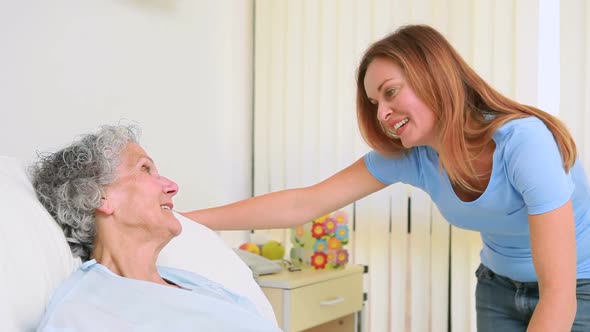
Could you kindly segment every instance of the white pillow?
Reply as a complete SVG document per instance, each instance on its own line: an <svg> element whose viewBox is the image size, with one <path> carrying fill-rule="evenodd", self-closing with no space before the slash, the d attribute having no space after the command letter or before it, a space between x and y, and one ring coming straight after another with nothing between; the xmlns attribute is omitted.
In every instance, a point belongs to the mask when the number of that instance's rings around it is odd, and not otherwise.
<svg viewBox="0 0 590 332"><path fill-rule="evenodd" d="M175 212L175 216L181 222L183 229L181 234L175 238L161 251L158 262L159 265L178 268L194 272L223 285L227 288L250 299L256 306L260 314L270 320L276 322L273 310L268 300L254 279L250 269L224 241L216 232Z"/></svg>
<svg viewBox="0 0 590 332"><path fill-rule="evenodd" d="M0 331L30 331L36 328L53 290L79 266L81 260L73 258L70 249L60 228L36 198L33 188L26 174L26 166L18 159L0 156L0 182L2 186L0 193L0 209L1 213L0 225Z"/></svg>
<svg viewBox="0 0 590 332"><path fill-rule="evenodd" d="M37 199L27 174L25 164L20 160L13 158L0 156L0 211L3 211L0 222L0 331L32 331L37 326L53 290L81 264L79 258L74 259L61 229ZM183 226L182 234L170 242L161 253L158 264L188 270L202 275L250 299L264 317L276 322L272 307L253 278L249 269L215 232L176 213Z"/></svg>

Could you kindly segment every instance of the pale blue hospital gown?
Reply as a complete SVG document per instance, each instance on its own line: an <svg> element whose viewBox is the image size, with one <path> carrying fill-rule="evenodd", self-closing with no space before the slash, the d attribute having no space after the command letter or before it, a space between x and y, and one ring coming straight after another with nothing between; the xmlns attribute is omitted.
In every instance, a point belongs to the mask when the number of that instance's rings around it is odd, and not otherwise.
<svg viewBox="0 0 590 332"><path fill-rule="evenodd" d="M182 331L281 332L274 322L267 320L258 314L253 304L248 300L203 277L187 271L163 267L157 267L162 277L186 289L173 288L150 282L126 278L114 274L107 268L93 260L86 262L67 280L54 293L37 331Z"/></svg>

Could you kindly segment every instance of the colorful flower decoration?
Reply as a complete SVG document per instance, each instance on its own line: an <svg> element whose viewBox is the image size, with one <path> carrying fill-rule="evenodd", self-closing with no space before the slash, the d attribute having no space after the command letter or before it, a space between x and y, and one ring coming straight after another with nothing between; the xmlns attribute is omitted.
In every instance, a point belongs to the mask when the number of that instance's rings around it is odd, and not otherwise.
<svg viewBox="0 0 590 332"><path fill-rule="evenodd" d="M326 234L333 234L335 230L337 225L335 220L332 218L327 218L324 223L324 227Z"/></svg>
<svg viewBox="0 0 590 332"><path fill-rule="evenodd" d="M337 227L335 231L335 236L345 244L348 242L349 231L347 225L341 225Z"/></svg>
<svg viewBox="0 0 590 332"><path fill-rule="evenodd" d="M316 241L313 247L313 250L316 252L326 252L328 248L328 244L326 240L321 239Z"/></svg>
<svg viewBox="0 0 590 332"><path fill-rule="evenodd" d="M326 253L327 257L329 263L334 263L336 262L336 258L337 250L328 249Z"/></svg>
<svg viewBox="0 0 590 332"><path fill-rule="evenodd" d="M335 262L339 265L343 265L347 263L348 261L349 255L347 250L343 249L342 250L338 250L335 256L336 256Z"/></svg>
<svg viewBox="0 0 590 332"><path fill-rule="evenodd" d="M335 237L331 237L333 238L328 239L328 245L329 249L341 249L342 247L342 241Z"/></svg>
<svg viewBox="0 0 590 332"><path fill-rule="evenodd" d="M318 218L309 223L295 227L291 229L291 240L293 247L290 254L292 262L301 267L312 267L315 269L332 269L341 268L347 264L349 260L349 252L342 247L349 242L350 234L347 215L342 211L337 211L332 214L328 214Z"/></svg>
<svg viewBox="0 0 590 332"><path fill-rule="evenodd" d="M336 220L337 224L340 225L346 224L348 221L347 214L341 211L337 211L339 212L335 212L333 216L333 219Z"/></svg>
<svg viewBox="0 0 590 332"><path fill-rule="evenodd" d="M316 223L323 224L326 219L329 218L330 214L326 214L328 215L325 215L314 220L313 222Z"/></svg>
<svg viewBox="0 0 590 332"><path fill-rule="evenodd" d="M325 253L319 252L315 252L311 258L311 265L316 269L324 269L327 263L327 256Z"/></svg>
<svg viewBox="0 0 590 332"><path fill-rule="evenodd" d="M311 232L312 232L312 236L317 239L321 239L326 233L323 224L322 224L316 223L318 224L313 224Z"/></svg>

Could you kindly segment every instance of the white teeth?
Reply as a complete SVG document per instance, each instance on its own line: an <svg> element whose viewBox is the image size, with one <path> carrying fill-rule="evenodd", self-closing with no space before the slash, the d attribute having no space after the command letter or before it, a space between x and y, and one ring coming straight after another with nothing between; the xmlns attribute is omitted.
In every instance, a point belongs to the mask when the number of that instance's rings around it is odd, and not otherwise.
<svg viewBox="0 0 590 332"><path fill-rule="evenodd" d="M397 130L402 126L409 122L409 118L404 118L404 119L397 123L393 126L394 130Z"/></svg>
<svg viewBox="0 0 590 332"><path fill-rule="evenodd" d="M168 206L162 205L161 208L164 209L170 210L170 207Z"/></svg>

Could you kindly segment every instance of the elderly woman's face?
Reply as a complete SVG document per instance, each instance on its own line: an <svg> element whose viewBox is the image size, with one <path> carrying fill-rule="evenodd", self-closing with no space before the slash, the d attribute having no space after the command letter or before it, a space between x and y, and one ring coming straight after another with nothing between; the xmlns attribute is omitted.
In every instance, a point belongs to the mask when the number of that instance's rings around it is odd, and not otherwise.
<svg viewBox="0 0 590 332"><path fill-rule="evenodd" d="M179 191L176 183L160 175L154 163L141 146L130 142L122 152L120 158L120 164L116 171L116 177L114 182L105 189L109 202L112 206L114 219L133 229L139 229L152 236L166 238L171 238L181 233L181 225L172 213L173 203L173 196Z"/></svg>

